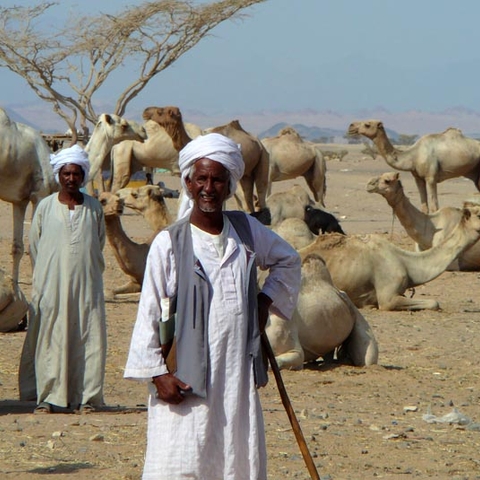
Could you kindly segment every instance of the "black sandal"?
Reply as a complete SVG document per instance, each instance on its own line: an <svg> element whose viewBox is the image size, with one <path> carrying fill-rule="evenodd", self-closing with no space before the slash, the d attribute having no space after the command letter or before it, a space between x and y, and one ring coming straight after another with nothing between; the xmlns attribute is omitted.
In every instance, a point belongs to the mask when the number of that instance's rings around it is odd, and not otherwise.
<svg viewBox="0 0 480 480"><path fill-rule="evenodd" d="M46 402L41 402L34 410L33 414L48 414L52 413L52 405Z"/></svg>

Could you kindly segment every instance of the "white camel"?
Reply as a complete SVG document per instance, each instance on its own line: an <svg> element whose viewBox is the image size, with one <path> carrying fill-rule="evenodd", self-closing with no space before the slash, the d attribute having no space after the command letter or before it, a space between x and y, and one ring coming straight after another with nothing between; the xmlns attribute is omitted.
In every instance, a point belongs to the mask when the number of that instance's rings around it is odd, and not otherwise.
<svg viewBox="0 0 480 480"><path fill-rule="evenodd" d="M377 120L355 121L349 126L348 133L352 135L363 135L372 140L375 144L380 154L391 167L399 170L411 172L415 180L420 196L422 210L426 213L436 211L439 207L437 191L437 184L448 179L463 176L473 181L477 189L480 190L480 141L464 136L460 130L455 128L450 128L441 133L426 135L422 137L412 146L402 151L393 146L387 136L382 122Z"/></svg>
<svg viewBox="0 0 480 480"><path fill-rule="evenodd" d="M382 310L413 310L430 309L435 310L439 308L438 302L431 299L408 298L404 296L406 290L427 283L440 275L458 255L476 242L480 237L480 209L478 205L466 203L461 220L450 234L442 243L423 252L414 252L401 249L379 235L349 236L338 234L320 235L314 243L300 250L302 258L313 253L320 255L325 261L335 285L349 296L356 306L360 308L369 305L377 306Z"/></svg>
<svg viewBox="0 0 480 480"><path fill-rule="evenodd" d="M88 193L93 194L93 181L95 181L99 192L105 191L102 173L102 170L109 168L110 153L113 146L123 141L132 140L143 142L147 135L144 127L133 121L129 121L117 115L104 113L100 115L85 149L89 157L90 166L90 170L89 174L90 180L87 187Z"/></svg>
<svg viewBox="0 0 480 480"><path fill-rule="evenodd" d="M13 216L13 231L12 254L13 260L12 277L14 282L18 283L20 262L24 252L23 234L24 230L24 222L27 206L31 201L33 212L41 199L58 190L50 163L50 150L46 142L39 132L24 124L12 121L4 110L0 108L0 199L12 204Z"/></svg>
<svg viewBox="0 0 480 480"><path fill-rule="evenodd" d="M373 332L367 321L346 294L335 287L323 259L317 255L309 255L302 261L302 282L296 309L292 319L286 320L271 313L266 329L268 337L280 368L300 369L304 362L312 362L321 357L325 360L330 360L336 351L339 361L347 361L357 366L369 366L378 362L378 346Z"/></svg>
<svg viewBox="0 0 480 480"><path fill-rule="evenodd" d="M325 207L324 200L326 192L326 164L320 151L311 143L304 141L298 133L291 127L284 127L276 137L263 138L261 141L269 154L269 180L268 195L270 194L273 182L296 178L296 177L303 176L314 197L315 201Z"/></svg>
<svg viewBox="0 0 480 480"><path fill-rule="evenodd" d="M23 293L17 283L12 280L14 279L0 269L0 332L9 332L23 330L26 326L27 322L26 317L29 305Z"/></svg>
<svg viewBox="0 0 480 480"><path fill-rule="evenodd" d="M405 194L398 172L388 172L369 180L366 190L371 193L377 193L384 197L391 207L408 234L416 243L419 250L425 250L437 245L449 236L462 217L462 209L454 207L444 207L431 214L425 214L413 205ZM460 254L456 260L447 268L450 270L475 271L480 270L480 242L477 242Z"/></svg>

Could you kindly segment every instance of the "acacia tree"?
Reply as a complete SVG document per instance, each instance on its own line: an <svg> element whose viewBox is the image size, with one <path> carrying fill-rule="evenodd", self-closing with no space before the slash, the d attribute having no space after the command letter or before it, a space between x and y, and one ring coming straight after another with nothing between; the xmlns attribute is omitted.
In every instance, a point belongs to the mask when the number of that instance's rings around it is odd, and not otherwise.
<svg viewBox="0 0 480 480"><path fill-rule="evenodd" d="M127 59L136 66L137 78L128 85L122 85L113 113L123 115L129 102L137 96L155 76L168 67L183 54L192 48L216 26L227 19L244 18L241 10L266 0L223 0L210 3L195 4L193 0L146 1L138 6L130 7L115 15L102 14L69 18L65 27L47 31L41 24L59 2L45 2L29 7L0 8L0 67L7 68L24 79L37 96L53 105L53 110L65 120L74 135L72 141L76 141L76 127L77 119L84 133L88 133L87 122L95 123L97 118L93 102L97 93L116 70L124 67L124 63Z"/></svg>

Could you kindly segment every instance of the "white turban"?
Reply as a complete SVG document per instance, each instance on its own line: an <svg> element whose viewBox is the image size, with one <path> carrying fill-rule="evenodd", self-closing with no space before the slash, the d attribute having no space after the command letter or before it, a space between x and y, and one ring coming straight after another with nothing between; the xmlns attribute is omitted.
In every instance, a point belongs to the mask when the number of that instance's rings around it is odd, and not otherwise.
<svg viewBox="0 0 480 480"><path fill-rule="evenodd" d="M84 173L84 179L82 185L83 186L87 183L90 166L88 156L84 149L76 144L71 147L60 150L57 154L50 155L50 163L52 166L56 181L59 183L59 171L64 165L73 164L80 166Z"/></svg>
<svg viewBox="0 0 480 480"><path fill-rule="evenodd" d="M190 194L187 190L185 180L190 174L191 168L198 159L206 158L221 163L230 173L230 187L229 198L235 193L238 181L242 178L245 166L240 146L226 136L216 133L212 133L204 135L198 136L186 145L179 153L179 166L181 173L181 180L183 192L180 203L177 218L179 219L187 215L191 211L193 204Z"/></svg>

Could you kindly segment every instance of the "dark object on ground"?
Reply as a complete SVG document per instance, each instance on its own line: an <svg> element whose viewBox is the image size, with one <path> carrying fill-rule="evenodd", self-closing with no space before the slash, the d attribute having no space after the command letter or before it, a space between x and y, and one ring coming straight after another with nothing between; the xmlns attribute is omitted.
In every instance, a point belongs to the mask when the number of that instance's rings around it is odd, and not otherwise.
<svg viewBox="0 0 480 480"><path fill-rule="evenodd" d="M335 216L323 210L315 208L311 206L305 206L305 215L304 220L310 229L314 234L319 235L320 229L322 234L336 232L345 235L345 232L344 232Z"/></svg>
<svg viewBox="0 0 480 480"><path fill-rule="evenodd" d="M254 217L263 224L266 225L271 225L271 214L269 208L265 208L258 211L251 213L250 215Z"/></svg>
<svg viewBox="0 0 480 480"><path fill-rule="evenodd" d="M167 187L166 187L164 181L160 181L156 184L160 187L162 191L162 196L165 198L179 198L180 193L179 190L174 190Z"/></svg>

